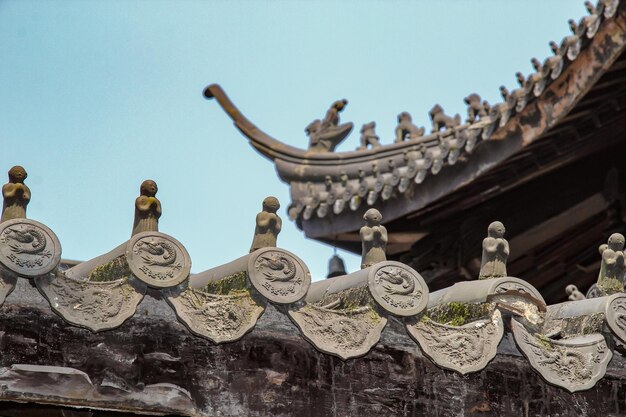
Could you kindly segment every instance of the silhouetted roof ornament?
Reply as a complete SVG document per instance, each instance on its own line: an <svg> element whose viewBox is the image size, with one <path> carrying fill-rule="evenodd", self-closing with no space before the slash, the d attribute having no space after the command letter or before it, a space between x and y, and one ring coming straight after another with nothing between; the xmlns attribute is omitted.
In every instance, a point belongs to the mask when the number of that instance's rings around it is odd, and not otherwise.
<svg viewBox="0 0 626 417"><path fill-rule="evenodd" d="M344 262L342 258L336 254L334 254L329 261L328 266L328 273L326 278L332 278L338 276L347 275Z"/></svg>

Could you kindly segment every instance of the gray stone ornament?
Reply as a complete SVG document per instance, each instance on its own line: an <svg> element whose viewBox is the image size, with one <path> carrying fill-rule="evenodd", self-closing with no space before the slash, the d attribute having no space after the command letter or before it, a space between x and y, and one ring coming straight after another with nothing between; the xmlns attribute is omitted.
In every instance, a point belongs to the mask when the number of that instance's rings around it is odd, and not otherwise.
<svg viewBox="0 0 626 417"><path fill-rule="evenodd" d="M252 286L264 297L273 303L282 304L290 304L301 300L306 294L311 282L311 274L304 262L295 255L281 248L266 247L256 250L247 259L247 269Z"/></svg>
<svg viewBox="0 0 626 417"><path fill-rule="evenodd" d="M83 281L68 277L60 273L55 276L51 274L36 278L36 283L39 290L49 302L53 310L61 316L65 321L78 326L87 328L95 332L112 329L120 326L135 313L138 305L144 297L147 287L142 281L127 277L110 281L101 282Z"/></svg>
<svg viewBox="0 0 626 417"><path fill-rule="evenodd" d="M249 291L235 291L227 295L214 294L202 289L197 289L189 288L178 288L165 290L166 299L174 309L179 319L192 333L210 340L215 343L233 342L242 338L245 334L253 329L258 319L264 311L266 305L258 302L250 296Z"/></svg>
<svg viewBox="0 0 626 417"><path fill-rule="evenodd" d="M515 341L521 352L526 356L534 370L538 372L548 383L564 388L570 392L576 392L592 388L605 374L606 368L612 357L612 353L607 344L602 334L594 333L588 335L559 340L553 340L541 334L533 334L527 331L524 326L513 318L511 324Z"/></svg>
<svg viewBox="0 0 626 417"><path fill-rule="evenodd" d="M48 227L34 220L18 218L0 223L0 263L10 271L20 276L31 277L44 275L54 270L59 264L61 257L61 245L56 235Z"/></svg>
<svg viewBox="0 0 626 417"><path fill-rule="evenodd" d="M351 309L340 309L312 304L307 304L301 308L288 311L289 316L302 331L303 337L315 346L319 351L339 357L344 360L362 356L368 353L371 348L378 343L382 331L386 325L387 319L377 314L371 306L363 306Z"/></svg>
<svg viewBox="0 0 626 417"><path fill-rule="evenodd" d="M426 283L418 272L407 266L399 262L391 261L385 261L376 264L369 268L368 277L368 284L369 290L372 296L381 307L393 315L406 317L418 314L426 308L428 301L428 292Z"/></svg>
<svg viewBox="0 0 626 417"><path fill-rule="evenodd" d="M489 318L477 320L461 326L455 326L438 323L425 316L413 324L407 325L407 330L420 346L425 354L438 366L464 374L480 371L495 357L498 345L503 336L504 328L500 311L494 310Z"/></svg>
<svg viewBox="0 0 626 417"><path fill-rule="evenodd" d="M167 288L177 286L189 277L191 262L189 254L183 245L171 236L158 232L148 231L136 234L129 241L126 247L126 257L131 271L135 277L154 288Z"/></svg>

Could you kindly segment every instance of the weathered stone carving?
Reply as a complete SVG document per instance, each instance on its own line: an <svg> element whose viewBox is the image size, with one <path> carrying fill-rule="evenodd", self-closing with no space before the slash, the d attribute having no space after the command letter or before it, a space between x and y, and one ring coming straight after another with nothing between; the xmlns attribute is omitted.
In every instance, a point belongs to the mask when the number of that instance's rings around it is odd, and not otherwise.
<svg viewBox="0 0 626 417"><path fill-rule="evenodd" d="M182 244L172 237L162 233L149 231L137 234L129 241L126 247L126 257L132 274L152 288L165 288L175 286L181 283L189 276L191 261L188 253Z"/></svg>
<svg viewBox="0 0 626 417"><path fill-rule="evenodd" d="M602 259L600 271L597 283L597 289L601 295L609 295L621 292L624 292L624 279L626 271L626 259L624 253L624 236L616 232L609 237L607 247L601 246L599 250L601 251Z"/></svg>
<svg viewBox="0 0 626 417"><path fill-rule="evenodd" d="M468 105L468 114L467 123L473 123L480 119L487 116L489 112L489 109L481 99L480 95L473 93L464 98L464 102Z"/></svg>
<svg viewBox="0 0 626 417"><path fill-rule="evenodd" d="M521 324L512 318L512 327L515 340L522 353L527 357L532 366L547 382L564 388L570 392L580 391L593 387L598 380L604 376L608 364L612 357L612 352L608 347L604 338L601 334L593 334L556 341L540 334L531 334Z"/></svg>
<svg viewBox="0 0 626 417"><path fill-rule="evenodd" d="M260 316L264 311L265 305L253 299L247 286L246 272L241 273L212 283L200 289L190 288L175 288L166 290L167 300L173 307L178 317L189 329L192 333L210 340L215 343L231 342L238 340L253 328Z"/></svg>
<svg viewBox="0 0 626 417"><path fill-rule="evenodd" d="M386 260L386 256L385 251L388 238L386 228L381 225L382 216L378 210L374 209L368 209L364 215L365 225L360 230L360 234L362 242L362 258L361 269L366 268L375 264Z"/></svg>
<svg viewBox="0 0 626 417"><path fill-rule="evenodd" d="M24 180L27 178L27 174L24 168L20 166L14 166L8 171L9 182L2 187L3 203L2 215L0 219L0 223L12 219L19 219L26 218L26 209L31 197L30 190L28 186L24 184Z"/></svg>
<svg viewBox="0 0 626 417"><path fill-rule="evenodd" d="M411 115L407 112L403 112L398 115L398 124L395 130L396 136L395 143L399 143L408 140L412 140L424 136L425 132L424 127L418 127L413 124Z"/></svg>
<svg viewBox="0 0 626 417"><path fill-rule="evenodd" d="M379 340L381 333L387 322L386 318L380 316L369 306L365 306L348 309L338 309L312 304L308 304L297 310L289 311L290 316L301 330L304 337L306 339L322 352L337 356L344 360L365 355Z"/></svg>
<svg viewBox="0 0 626 417"><path fill-rule="evenodd" d="M372 148L376 148L381 146L379 139L379 136L375 133L376 123L373 121L363 125L360 131L361 134L360 139L360 145L359 150L364 150L368 148L369 145Z"/></svg>
<svg viewBox="0 0 626 417"><path fill-rule="evenodd" d="M140 195L135 202L135 213L132 236L142 232L146 232L150 231L154 232L158 231L158 221L161 215L162 211L160 202L156 196L158 189L156 182L149 180L142 181L140 188Z"/></svg>
<svg viewBox="0 0 626 417"><path fill-rule="evenodd" d="M605 318L608 325L612 332L624 343L626 343L626 294L616 294L611 296L610 295L605 311Z"/></svg>
<svg viewBox="0 0 626 417"><path fill-rule="evenodd" d="M251 252L264 247L276 247L277 237L281 230L282 226L282 221L277 212L280 207L280 204L277 198L271 196L264 198L262 205L262 211L256 215L256 224L254 236L250 251Z"/></svg>
<svg viewBox="0 0 626 417"><path fill-rule="evenodd" d="M316 119L306 127L305 131L309 137L309 150L315 152L332 152L339 143L345 139L353 128L353 124L349 123L339 124L340 120L339 113L344 109L348 102L347 100L343 99L334 102L327 112L323 120Z"/></svg>
<svg viewBox="0 0 626 417"><path fill-rule="evenodd" d="M96 332L115 328L121 325L128 319L133 316L147 289L145 284L128 276L118 277L110 281L98 281L87 280L83 281L67 277L62 272L55 275L51 274L36 279L37 287L50 303L53 310L69 323L89 329Z"/></svg>
<svg viewBox="0 0 626 417"><path fill-rule="evenodd" d="M585 295L581 293L575 285L571 284L566 287L565 291L568 296L568 299L571 301L583 300L586 299Z"/></svg>
<svg viewBox="0 0 626 417"><path fill-rule="evenodd" d="M481 266L479 275L479 279L499 278L507 276L506 268L506 264L509 253L509 246L507 241L503 238L505 231L504 225L497 221L490 224L488 230L488 237L483 240L483 246Z"/></svg>
<svg viewBox="0 0 626 417"><path fill-rule="evenodd" d="M272 302L280 304L288 304L296 302L305 296L310 284L311 278L308 268L298 257L283 249L277 248L263 248L251 253L247 261L250 281L259 293Z"/></svg>
<svg viewBox="0 0 626 417"><path fill-rule="evenodd" d="M427 293L426 286L421 276L414 270L401 263L393 261L384 261L371 266L368 276L369 289L372 296L380 306L390 313L399 316L411 316L417 314L425 308L427 304Z"/></svg>
<svg viewBox="0 0 626 417"><path fill-rule="evenodd" d="M55 234L46 226L33 220L20 218L0 222L0 263L13 272L21 276L30 277L44 275L55 269L59 265L61 254L61 246Z"/></svg>
<svg viewBox="0 0 626 417"><path fill-rule="evenodd" d="M433 133L441 131L443 129L449 129L457 126L461 124L461 118L458 114L453 117L448 116L445 114L443 108L437 104L429 111L429 115L432 121L433 126L432 131Z"/></svg>
<svg viewBox="0 0 626 417"><path fill-rule="evenodd" d="M481 370L495 357L498 345L503 335L504 329L500 311L492 309L491 317L472 321L470 323L459 326L438 323L426 316L407 326L409 333L418 343L426 355L438 366L464 374Z"/></svg>

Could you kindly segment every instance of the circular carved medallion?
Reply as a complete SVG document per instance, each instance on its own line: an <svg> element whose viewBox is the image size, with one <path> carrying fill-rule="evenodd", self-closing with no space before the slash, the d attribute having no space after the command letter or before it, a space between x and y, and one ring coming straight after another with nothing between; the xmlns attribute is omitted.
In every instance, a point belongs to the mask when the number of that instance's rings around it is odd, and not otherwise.
<svg viewBox="0 0 626 417"><path fill-rule="evenodd" d="M607 301L607 306L605 311L606 321L612 331L622 342L626 343L626 295L622 294L616 294L609 297L609 301Z"/></svg>
<svg viewBox="0 0 626 417"><path fill-rule="evenodd" d="M368 278L369 282L369 289L372 296L378 303L382 307L390 313L399 316L410 316L418 314L426 308L428 300L428 289L425 282L419 273L411 268L401 263L393 261L385 261L371 267Z"/></svg>
<svg viewBox="0 0 626 417"><path fill-rule="evenodd" d="M181 283L189 276L191 265L190 256L182 244L171 236L157 232L143 232L134 236L128 243L126 251L126 256L131 272L139 279L151 287L158 288L166 288L175 286Z"/></svg>
<svg viewBox="0 0 626 417"><path fill-rule="evenodd" d="M293 254L283 249L270 247L272 248L262 248L254 252L249 256L248 263L249 278L255 289L270 301L281 304L290 304L303 298L306 294L310 285L311 279L310 273L303 261Z"/></svg>
<svg viewBox="0 0 626 417"><path fill-rule="evenodd" d="M52 271L58 266L61 256L61 245L56 235L46 226L38 222L28 219L13 219L0 224L0 261L5 267L19 275L30 277L44 275Z"/></svg>
<svg viewBox="0 0 626 417"><path fill-rule="evenodd" d="M508 277L504 278L496 278L497 282L494 288L489 292L493 294L503 293L509 291L515 291L527 294L539 300L545 304L544 300L540 293L530 284L525 281L518 278L512 277Z"/></svg>

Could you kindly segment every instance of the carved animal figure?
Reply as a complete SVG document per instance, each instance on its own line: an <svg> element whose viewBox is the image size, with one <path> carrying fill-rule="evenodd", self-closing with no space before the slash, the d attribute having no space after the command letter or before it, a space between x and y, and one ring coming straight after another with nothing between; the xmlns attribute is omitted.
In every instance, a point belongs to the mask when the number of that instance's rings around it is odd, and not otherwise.
<svg viewBox="0 0 626 417"><path fill-rule="evenodd" d="M425 135L425 129L422 127L418 127L413 124L411 115L407 112L403 112L398 115L398 124L395 130L396 136L395 143L399 143L405 140L409 140L418 138Z"/></svg>
<svg viewBox="0 0 626 417"><path fill-rule="evenodd" d="M140 188L140 195L135 202L135 214L132 234L133 236L138 233L148 231L158 231L158 221L162 213L161 204L156 195L158 188L156 182L149 180L142 181Z"/></svg>
<svg viewBox="0 0 626 417"><path fill-rule="evenodd" d="M553 349L547 349L539 343L532 337L525 333L524 340L533 347L533 351L538 357L537 362L542 365L549 365L561 376L570 380L584 380L590 377L593 372L591 364L592 358L588 355L573 349L568 349L555 345Z"/></svg>
<svg viewBox="0 0 626 417"><path fill-rule="evenodd" d="M24 184L24 180L27 178L27 174L24 168L20 166L14 166L8 171L9 182L2 187L3 201L3 207L0 222L18 218L26 218L26 209L31 197L30 189Z"/></svg>
<svg viewBox="0 0 626 417"><path fill-rule="evenodd" d="M408 295L412 294L415 290L415 280L405 271L401 270L397 270L392 273L384 270L379 271L382 273L381 278L391 285L383 285L383 288L390 294L404 295Z"/></svg>
<svg viewBox="0 0 626 417"><path fill-rule="evenodd" d="M386 260L386 256L385 252L388 239L386 228L379 223L382 221L382 216L378 210L374 209L368 209L364 215L365 225L360 230L360 235L362 242L362 259L361 268L363 269Z"/></svg>
<svg viewBox="0 0 626 417"><path fill-rule="evenodd" d="M282 219L276 214L278 209L280 208L280 204L277 198L270 196L264 199L262 205L262 211L257 214L255 230L252 244L250 249L250 253L265 247L276 247L277 237L281 230L282 226Z"/></svg>
<svg viewBox="0 0 626 417"><path fill-rule="evenodd" d="M4 235L8 245L14 253L33 254L37 254L43 251L46 246L46 240L45 235L35 228L29 228L23 231L10 227Z"/></svg>
<svg viewBox="0 0 626 417"><path fill-rule="evenodd" d="M292 280L296 274L296 267L293 261L287 257L273 254L273 255L260 257L262 261L261 265L266 267L270 270L263 273L267 278L268 281L273 281L286 282ZM282 275L278 275L279 271Z"/></svg>
<svg viewBox="0 0 626 417"><path fill-rule="evenodd" d="M359 148L361 150L367 149L368 146L371 146L373 148L380 147L379 136L375 132L376 123L374 121L364 124L360 130L361 134L360 140L361 144Z"/></svg>
<svg viewBox="0 0 626 417"><path fill-rule="evenodd" d="M582 300L586 299L585 295L581 293L575 285L571 284L566 287L565 291L568 296L569 301L575 301Z"/></svg>
<svg viewBox="0 0 626 417"><path fill-rule="evenodd" d="M474 123L476 120L487 116L488 112L485 105L482 101L480 95L473 93L468 96L464 98L464 102L468 105L468 117L467 122Z"/></svg>
<svg viewBox="0 0 626 417"><path fill-rule="evenodd" d="M461 117L458 114L453 117L448 116L445 114L443 108L437 104L429 111L429 115L432 121L433 125L432 133L438 132L442 129L448 129L460 125L461 121Z"/></svg>
<svg viewBox="0 0 626 417"><path fill-rule="evenodd" d="M166 266L173 264L175 261L177 256L175 248L169 243L164 241L158 242L154 242L140 241L137 245L137 253L144 251L149 253L151 255L145 255L141 257L147 265ZM155 259L155 256L160 256L162 260Z"/></svg>
<svg viewBox="0 0 626 417"><path fill-rule="evenodd" d="M509 246L507 241L503 238L505 231L504 225L497 221L490 224L488 230L488 236L483 241L483 246L481 266L479 275L479 279L498 278L507 276L506 265L509 253Z"/></svg>

